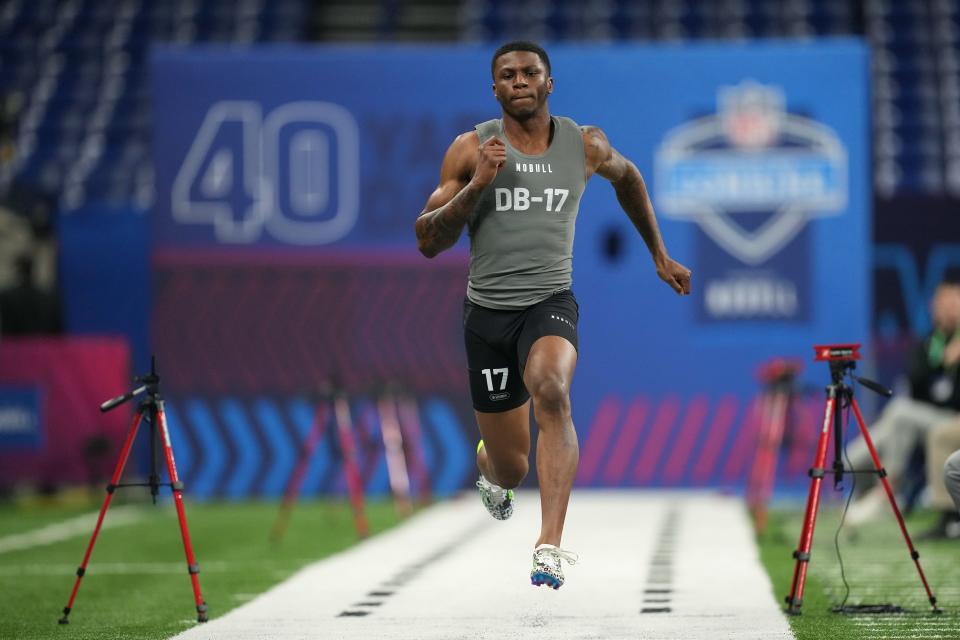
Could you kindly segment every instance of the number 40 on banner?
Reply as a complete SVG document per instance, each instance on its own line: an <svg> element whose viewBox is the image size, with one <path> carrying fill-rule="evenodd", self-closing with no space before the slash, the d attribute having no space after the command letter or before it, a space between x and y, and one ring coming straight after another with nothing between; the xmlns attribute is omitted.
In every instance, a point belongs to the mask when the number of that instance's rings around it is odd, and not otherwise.
<svg viewBox="0 0 960 640"><path fill-rule="evenodd" d="M359 207L359 137L356 119L341 106L326 102L304 101L285 103L263 116L261 105L253 101L220 101L210 107L176 175L171 191L171 210L174 221L187 224L211 224L217 241L233 244L254 244L266 233L278 241L301 245L320 245L332 243L345 236L356 223Z"/></svg>

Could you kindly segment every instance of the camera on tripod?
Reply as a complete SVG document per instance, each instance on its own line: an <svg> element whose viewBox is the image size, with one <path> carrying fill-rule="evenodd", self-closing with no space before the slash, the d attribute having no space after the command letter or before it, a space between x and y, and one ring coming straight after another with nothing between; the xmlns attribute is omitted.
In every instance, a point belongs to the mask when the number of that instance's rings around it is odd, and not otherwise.
<svg viewBox="0 0 960 640"><path fill-rule="evenodd" d="M146 374L134 377L134 383L140 386L124 394L106 401L99 406L102 412L109 411L141 394L145 394L138 407L123 445L106 493L94 530L81 564L76 573L77 577L59 623L64 625L69 623L69 616L108 508L117 488L133 486L149 486L155 504L160 486L171 486L176 509L198 616L198 622L204 622L208 620L207 606L202 596L198 577L199 569L191 543L182 499L183 483L179 480L165 416L164 405L159 389L160 378L156 368L156 357L151 357L151 370ZM121 483L120 480L140 425L143 421L149 425L150 456L151 468L147 483ZM165 460L170 482L161 483L158 456L162 452Z"/></svg>
<svg viewBox="0 0 960 640"><path fill-rule="evenodd" d="M861 359L859 343L847 343L849 344L814 345L815 355L815 361L825 361L829 363L833 384L837 385L842 382L844 375L856 368L856 361ZM874 381L854 375L850 373L851 378L868 389L886 397L892 397L893 391ZM850 394L849 389L844 388L845 394ZM844 396L844 406L849 403Z"/></svg>
<svg viewBox="0 0 960 640"><path fill-rule="evenodd" d="M850 344L816 345L814 347L816 353L814 361L848 362L862 359L859 350L861 345L857 343Z"/></svg>
<svg viewBox="0 0 960 640"><path fill-rule="evenodd" d="M856 376L852 372L861 356L859 342L827 345L814 345L815 360L829 362L832 383L826 387L825 407L814 462L808 473L811 479L803 525L797 547L793 554L795 564L790 593L786 597L787 613L795 615L800 613L820 497L821 484L826 475L833 474L835 488L839 489L844 473L873 473L877 475L885 491L934 613L941 612L920 564L919 555L912 542L887 477L855 397L853 387L844 379L848 377L874 392L889 397L893 395L891 390L874 381ZM841 457L845 427L844 412L847 407L852 410L861 434L870 452L874 468L866 471L845 468ZM834 458L832 469L826 466L828 443L832 431L834 438Z"/></svg>

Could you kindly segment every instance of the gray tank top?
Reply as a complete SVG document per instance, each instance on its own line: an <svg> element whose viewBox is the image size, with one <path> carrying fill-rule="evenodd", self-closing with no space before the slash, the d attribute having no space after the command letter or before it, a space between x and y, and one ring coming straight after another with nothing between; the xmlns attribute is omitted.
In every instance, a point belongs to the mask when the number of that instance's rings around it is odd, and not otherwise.
<svg viewBox="0 0 960 640"><path fill-rule="evenodd" d="M553 135L550 146L544 154L537 156L522 154L511 146L504 133L502 119L486 121L475 126L481 143L495 135L506 144L507 158L493 182L483 190L468 223L471 250L467 297L471 302L487 308L509 310L524 309L572 285L572 253L575 223L586 180L584 146L579 126L569 118L553 116Z"/></svg>

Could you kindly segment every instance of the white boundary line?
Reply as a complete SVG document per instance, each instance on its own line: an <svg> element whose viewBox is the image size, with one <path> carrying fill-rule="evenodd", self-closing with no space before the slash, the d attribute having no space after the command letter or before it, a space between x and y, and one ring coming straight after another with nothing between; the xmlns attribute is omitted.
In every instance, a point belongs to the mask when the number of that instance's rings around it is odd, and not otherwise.
<svg viewBox="0 0 960 640"><path fill-rule="evenodd" d="M0 537L0 554L24 550L34 547L60 542L79 535L91 535L95 526L100 510L78 516L42 527L24 532ZM131 524L142 520L144 516L142 509L132 505L122 505L110 508L105 516L101 530L109 528Z"/></svg>
<svg viewBox="0 0 960 640"><path fill-rule="evenodd" d="M87 569L86 575L95 574L126 575L137 574L185 574L187 569L185 559L177 562L91 562ZM76 575L77 565L62 563L47 564L37 563L0 566L0 577ZM268 563L252 563L245 565L223 561L213 561L200 564L203 573L241 572L247 569L254 570L272 570L277 568Z"/></svg>

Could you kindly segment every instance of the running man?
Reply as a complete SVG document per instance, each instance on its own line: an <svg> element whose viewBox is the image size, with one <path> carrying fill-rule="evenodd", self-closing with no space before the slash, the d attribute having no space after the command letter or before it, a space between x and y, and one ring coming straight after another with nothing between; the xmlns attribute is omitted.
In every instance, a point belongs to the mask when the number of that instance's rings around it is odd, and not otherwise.
<svg viewBox="0 0 960 640"><path fill-rule="evenodd" d="M620 204L648 246L658 276L682 296L690 293L691 271L668 256L642 176L634 164L619 154L598 127L581 127L568 118L550 115L547 102L554 86L548 54L531 42L512 42L499 47L492 58L493 91L502 111L502 118L484 122L455 139L444 156L438 184L415 223L419 251L429 259L454 245L466 225L470 239L470 270L464 310L464 332L472 399L481 436L476 458L480 474L477 484L483 502L493 517L504 521L513 513L514 490L528 473L531 440L529 417L531 398L538 430L536 462L540 488L542 526L533 554L532 584L559 588L564 581L560 560L575 563L577 555L560 548L562 530L580 451L572 419L569 392L577 360L578 305L571 289L574 227L585 182L595 173L611 181Z"/></svg>

